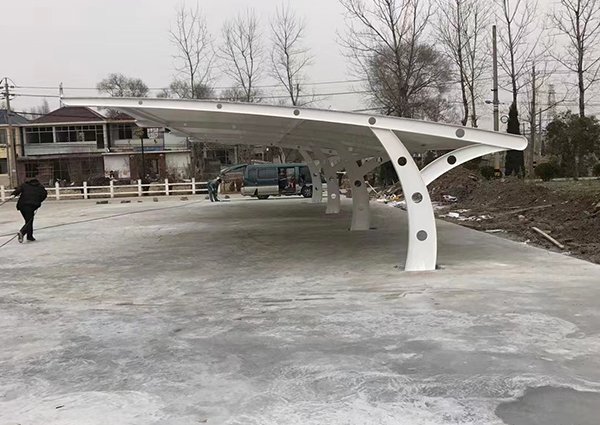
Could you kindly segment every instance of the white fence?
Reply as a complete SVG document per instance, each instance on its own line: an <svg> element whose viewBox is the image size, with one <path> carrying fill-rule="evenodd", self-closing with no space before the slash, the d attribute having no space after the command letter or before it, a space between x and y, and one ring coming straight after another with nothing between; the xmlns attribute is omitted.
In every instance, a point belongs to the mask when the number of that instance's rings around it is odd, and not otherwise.
<svg viewBox="0 0 600 425"><path fill-rule="evenodd" d="M169 183L168 178L162 182L155 182L143 185L141 180L137 180L137 184L129 185L115 185L111 181L109 186L88 186L87 182L83 182L83 186L72 186L62 187L57 183L52 187L47 188L48 192L48 197L56 200L67 199L115 198L116 197L126 197L150 195L162 195L166 196L187 194L189 195L204 194L208 193L207 188L207 182L197 182L192 178L190 182L178 183ZM11 192L4 187L6 186L0 186L0 201L7 200Z"/></svg>

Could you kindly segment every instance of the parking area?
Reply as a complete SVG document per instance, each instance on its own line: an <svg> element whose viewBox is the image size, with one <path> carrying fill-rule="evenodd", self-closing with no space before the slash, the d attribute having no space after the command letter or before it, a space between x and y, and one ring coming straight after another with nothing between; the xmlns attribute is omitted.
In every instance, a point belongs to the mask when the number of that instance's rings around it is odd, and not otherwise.
<svg viewBox="0 0 600 425"><path fill-rule="evenodd" d="M600 336L600 266L439 221L439 271L408 273L401 271L406 249L406 216L401 210L372 202L373 231L349 232L351 204L344 200L341 215L324 215L325 206L302 199L271 199L264 201L237 198L221 203L210 203L200 196L184 201L176 199L99 205L92 201L47 202L36 217L38 242L19 245L16 241L0 249L0 424L262 424L550 424L577 415L579 425L597 420ZM21 217L11 204L0 209L0 244L18 229ZM537 422L551 407L559 411ZM534 391L546 391L546 399Z"/></svg>

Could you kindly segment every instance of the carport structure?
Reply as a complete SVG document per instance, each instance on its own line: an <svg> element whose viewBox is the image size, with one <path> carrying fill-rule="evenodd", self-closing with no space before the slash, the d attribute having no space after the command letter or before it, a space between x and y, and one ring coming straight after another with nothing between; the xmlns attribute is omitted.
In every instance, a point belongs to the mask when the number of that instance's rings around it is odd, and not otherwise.
<svg viewBox="0 0 600 425"><path fill-rule="evenodd" d="M327 180L327 214L335 214L340 212L340 199L336 171L345 170L352 184L352 231L370 230L369 197L364 176L382 163L391 161L400 180L405 197L409 221L408 246L405 271L426 271L435 269L437 256L437 235L434 213L427 186L446 172L463 163L481 156L509 149L524 150L528 144L524 137L451 125L392 117L326 110L253 104L187 100L110 98L69 98L62 101L66 106L84 106L117 109L135 118L140 126L169 128L173 132L207 142L236 145L260 145L299 149L315 178L322 172ZM429 150L449 151L420 170L413 159L413 154ZM321 188L315 185L312 201L321 202L322 196Z"/></svg>

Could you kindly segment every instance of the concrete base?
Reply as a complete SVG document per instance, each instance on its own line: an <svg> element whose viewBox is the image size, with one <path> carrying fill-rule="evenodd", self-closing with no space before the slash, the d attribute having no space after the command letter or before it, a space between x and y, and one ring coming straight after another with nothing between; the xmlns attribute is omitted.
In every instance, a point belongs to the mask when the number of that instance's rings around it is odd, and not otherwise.
<svg viewBox="0 0 600 425"><path fill-rule="evenodd" d="M600 312L599 266L438 221L440 271L404 273L397 267L406 245L406 220L402 210L372 203L373 232L347 232L351 206L345 199L339 216L324 215L322 206L300 199L239 200L224 203L164 201L156 203L95 205L95 201L47 203L36 217L38 243L10 244L0 252L0 424L141 424L386 424L502 424L495 410L506 401L515 400L531 387L571 387L587 394L600 389ZM20 225L19 213L7 205L0 214L0 234L14 234ZM77 219L83 223L42 229ZM577 423L577 411L570 416Z"/></svg>

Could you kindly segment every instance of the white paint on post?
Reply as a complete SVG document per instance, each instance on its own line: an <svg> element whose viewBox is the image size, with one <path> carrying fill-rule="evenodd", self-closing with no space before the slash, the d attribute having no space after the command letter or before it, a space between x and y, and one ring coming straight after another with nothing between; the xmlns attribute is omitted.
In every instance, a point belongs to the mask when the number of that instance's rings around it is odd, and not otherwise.
<svg viewBox="0 0 600 425"><path fill-rule="evenodd" d="M6 199L6 192L5 187L4 185L0 185L0 199L3 203Z"/></svg>
<svg viewBox="0 0 600 425"><path fill-rule="evenodd" d="M114 198L115 195L114 190L114 182L112 180L109 182L110 194L110 198Z"/></svg>
<svg viewBox="0 0 600 425"><path fill-rule="evenodd" d="M351 186L352 199L353 203L352 210L352 214L351 231L355 231L370 230L370 215L369 196L364 179L364 175L359 166L348 166L347 171Z"/></svg>
<svg viewBox="0 0 600 425"><path fill-rule="evenodd" d="M167 178L166 178L164 182L165 186L165 194L166 196L170 196L169 187L168 182L169 182Z"/></svg>
<svg viewBox="0 0 600 425"><path fill-rule="evenodd" d="M312 203L321 203L322 201L323 192L321 178L320 167L307 151L301 149L300 152L308 166L309 170L311 174L312 186Z"/></svg>
<svg viewBox="0 0 600 425"><path fill-rule="evenodd" d="M428 271L435 270L437 257L437 234L434 213L429 194L420 172L410 153L398 138L393 131L373 128L372 131L387 151L401 183L407 207L409 223L408 251L405 266L405 271Z"/></svg>
<svg viewBox="0 0 600 425"><path fill-rule="evenodd" d="M327 203L326 214L339 214L341 209L340 192L338 180L335 174L333 176L329 175L327 177L327 188L328 196Z"/></svg>
<svg viewBox="0 0 600 425"><path fill-rule="evenodd" d="M313 153L319 161L326 179L327 185L327 203L326 214L339 214L341 207L339 184L337 177L337 168L331 164L331 160L322 152L316 149Z"/></svg>
<svg viewBox="0 0 600 425"><path fill-rule="evenodd" d="M83 183L83 193L84 199L88 200L88 188L87 183L85 180Z"/></svg>
<svg viewBox="0 0 600 425"><path fill-rule="evenodd" d="M138 192L138 197L142 197L143 193L143 191L142 180L140 179L137 180Z"/></svg>
<svg viewBox="0 0 600 425"><path fill-rule="evenodd" d="M192 195L195 195L196 193L196 179L194 178L191 179L192 191Z"/></svg>
<svg viewBox="0 0 600 425"><path fill-rule="evenodd" d="M55 198L56 200L60 200L60 187L58 182L55 182Z"/></svg>
<svg viewBox="0 0 600 425"><path fill-rule="evenodd" d="M352 211L351 231L370 230L370 215L369 196L364 177L367 173L373 170L379 163L372 159L368 161L364 161L360 167L357 162L358 158L353 156L352 152L341 149L338 152L343 163L340 163L340 168L345 168L351 185L352 201L353 202Z"/></svg>

